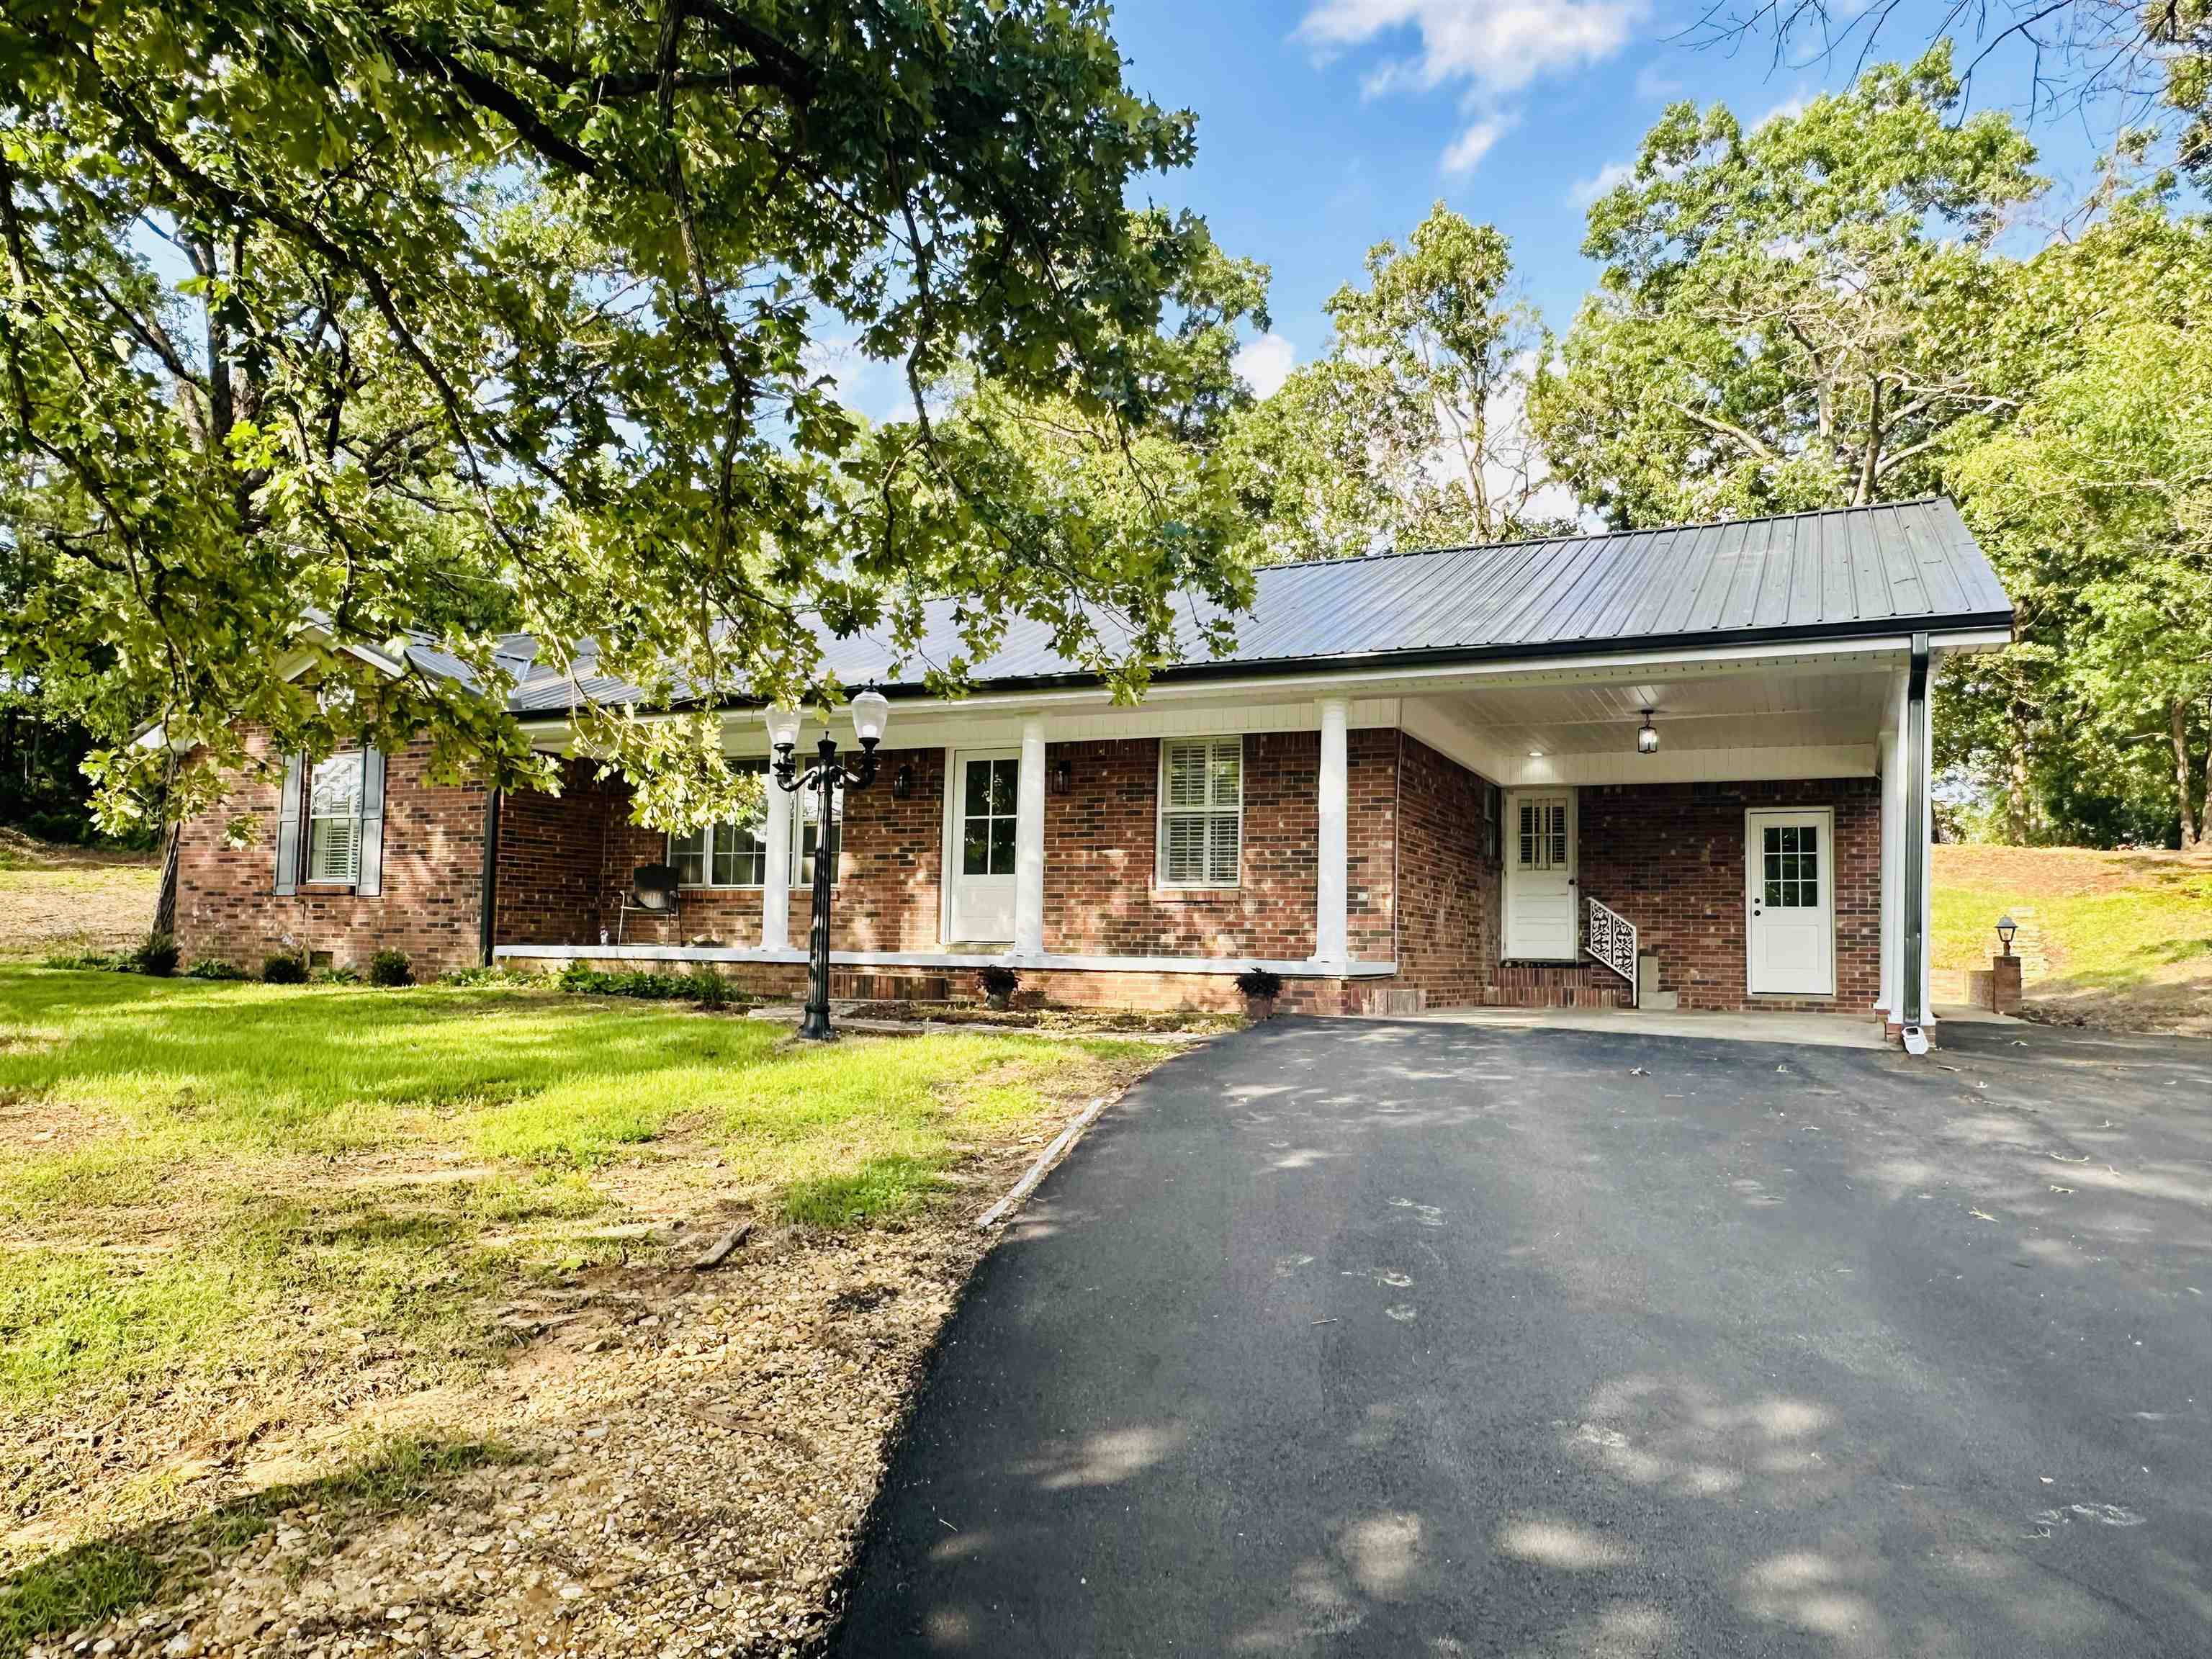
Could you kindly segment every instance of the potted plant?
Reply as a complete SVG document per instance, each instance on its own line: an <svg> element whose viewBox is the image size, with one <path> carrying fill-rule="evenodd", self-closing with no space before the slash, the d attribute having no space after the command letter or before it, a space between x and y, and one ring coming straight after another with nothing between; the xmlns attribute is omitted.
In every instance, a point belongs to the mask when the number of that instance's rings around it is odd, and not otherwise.
<svg viewBox="0 0 2212 1659"><path fill-rule="evenodd" d="M1282 988L1282 977L1273 970L1255 967L1243 971L1236 979L1237 987L1245 997L1247 1019L1256 1022L1272 1018L1276 1011L1276 1004Z"/></svg>
<svg viewBox="0 0 2212 1659"><path fill-rule="evenodd" d="M1011 1006L1012 1000L1019 987L1020 976L1016 971L1005 966L996 964L983 968L978 974L977 981L985 996L987 1006L994 1011L1006 1011Z"/></svg>

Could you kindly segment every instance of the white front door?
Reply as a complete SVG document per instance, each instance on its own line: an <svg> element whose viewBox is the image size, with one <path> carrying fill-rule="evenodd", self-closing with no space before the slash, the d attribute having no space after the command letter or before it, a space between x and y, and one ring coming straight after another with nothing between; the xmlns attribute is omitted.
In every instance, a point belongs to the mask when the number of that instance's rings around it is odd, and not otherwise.
<svg viewBox="0 0 2212 1659"><path fill-rule="evenodd" d="M952 770L949 823L947 944L1011 944L1015 933L1016 882L1016 821L1020 761L1018 750L957 751Z"/></svg>
<svg viewBox="0 0 2212 1659"><path fill-rule="evenodd" d="M1505 818L1504 957L1512 960L1573 962L1578 957L1574 794L1569 790L1515 792L1508 795Z"/></svg>
<svg viewBox="0 0 2212 1659"><path fill-rule="evenodd" d="M1749 811L1747 816L1747 988L1751 994L1825 996L1833 994L1832 814L1826 809Z"/></svg>

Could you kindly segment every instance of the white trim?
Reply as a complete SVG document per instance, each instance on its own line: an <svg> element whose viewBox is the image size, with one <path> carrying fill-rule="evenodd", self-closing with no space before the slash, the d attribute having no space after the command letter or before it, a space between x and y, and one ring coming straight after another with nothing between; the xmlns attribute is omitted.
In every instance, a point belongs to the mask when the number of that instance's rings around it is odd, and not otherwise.
<svg viewBox="0 0 2212 1659"><path fill-rule="evenodd" d="M1742 898L1745 925L1747 998L1835 997L1837 981L1837 929L1835 879L1838 853L1834 808L1829 805L1780 806L1770 805L1745 807L1743 839L1744 890ZM1753 827L1760 818L1790 818L1819 817L1823 824L1817 862L1819 893L1826 920L1826 989L1789 988L1762 991L1753 985L1753 896L1763 878L1763 844L1754 845Z"/></svg>
<svg viewBox="0 0 2212 1659"><path fill-rule="evenodd" d="M1319 963L1312 960L1072 955L1048 952L1029 957L1012 952L832 951L831 962L836 966L976 969L1000 963L1030 969L1192 975L1234 975L1257 966L1291 978L1378 978L1396 974L1395 962ZM657 960L804 965L809 959L807 951L793 949L655 945L501 945L494 951L501 960L646 962Z"/></svg>
<svg viewBox="0 0 2212 1659"><path fill-rule="evenodd" d="M1503 789L1498 836L1502 879L1498 939L1501 961L1578 964L1581 959L1578 795L1572 784ZM1559 957L1535 957L1510 951L1515 877L1517 866L1517 811L1521 796L1555 797L1563 794L1566 799L1567 842L1567 879L1569 890L1571 943L1569 953Z"/></svg>
<svg viewBox="0 0 2212 1659"><path fill-rule="evenodd" d="M1273 705L1274 725L1250 724L1246 730L1316 730L1320 698L1356 692L1349 724L1355 729L1397 724L1395 711L1375 708L1395 699L1504 684L1602 684L1640 678L1656 669L1678 678L1697 673L1724 676L1751 672L1828 672L1851 660L1879 665L1911 650L1908 634L1747 647L1726 646L1657 651L1591 652L1571 656L1396 667L1383 663L1192 681L1157 680L1148 686L1142 708L1117 708L1104 687L979 691L955 698L896 701L888 746L927 747L966 738L981 716L1011 715L1017 730L1020 715L1046 708L1072 711L1054 726L1056 741L1165 734L1179 705L1213 704L1215 730L1226 724L1225 711L1255 704ZM767 743L757 709L725 711L725 740L741 739L733 753ZM1979 649L2002 646L2010 640L2006 629L1980 629L1932 635L1942 649ZM567 715L550 714L518 720L525 732L562 733L570 726ZM648 711L634 717L647 721L690 716ZM962 732L957 740L944 735L946 721Z"/></svg>
<svg viewBox="0 0 2212 1659"><path fill-rule="evenodd" d="M1155 786L1155 859L1152 885L1152 892L1179 896L1206 892L1227 894L1241 891L1245 849L1243 803L1246 762L1241 732L1215 732L1162 738L1157 744ZM1238 866L1237 881L1224 884L1208 879L1179 882L1170 879L1166 866L1167 821L1169 816L1168 757L1171 747L1204 745L1208 751L1210 776L1211 750L1215 744L1232 739L1237 742L1238 781L1235 814L1237 828ZM1228 817L1228 809L1210 805L1201 809L1179 809L1182 816Z"/></svg>

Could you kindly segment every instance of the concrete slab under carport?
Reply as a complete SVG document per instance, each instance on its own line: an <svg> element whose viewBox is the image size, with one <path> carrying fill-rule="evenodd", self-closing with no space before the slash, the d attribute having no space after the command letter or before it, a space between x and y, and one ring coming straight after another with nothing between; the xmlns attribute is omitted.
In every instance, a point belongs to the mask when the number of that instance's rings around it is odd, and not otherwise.
<svg viewBox="0 0 2212 1659"><path fill-rule="evenodd" d="M1417 1014L1361 1016L1369 1018L1513 1029L1560 1030L1874 1050L1895 1047L1886 1039L1882 1026L1869 1015L1783 1011L1654 1011L1609 1008L1550 1008L1473 1007L1429 1011ZM2020 1024L1983 1009L1960 1006L1938 1008L1938 1043L1942 1022Z"/></svg>

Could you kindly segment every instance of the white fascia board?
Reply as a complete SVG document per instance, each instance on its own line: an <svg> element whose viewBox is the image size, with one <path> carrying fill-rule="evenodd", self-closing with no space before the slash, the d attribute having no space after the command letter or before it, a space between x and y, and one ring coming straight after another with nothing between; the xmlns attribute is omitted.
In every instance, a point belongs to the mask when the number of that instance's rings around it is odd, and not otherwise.
<svg viewBox="0 0 2212 1659"><path fill-rule="evenodd" d="M1619 683L1663 673L1671 676L1832 672L1856 662L1871 668L1890 665L1911 651L1908 635L1751 647L1723 646L1650 652L1592 652L1565 656L1395 668L1371 665L1204 680L1156 682L1138 706L1116 705L1103 687L996 690L936 700L894 699L890 746L936 746L944 742L996 742L987 722L1003 719L1017 740L1022 715L1051 715L1055 741L1096 735L1141 735L1169 729L1163 726L1121 727L1119 720L1192 706L1224 711L1241 707L1297 705L1304 709L1290 725L1214 726L1210 729L1318 730L1320 700L1353 692L1352 727L1396 724L1377 707L1401 698L1495 687ZM745 708L724 714L725 732L738 752L765 751L759 713ZM565 714L521 718L521 729L534 738L566 743L572 724ZM1986 648L2008 642L2006 631L1985 629L1933 636L1942 648ZM1175 728L1171 732L1209 729L1200 720ZM665 712L638 715L644 721L678 718ZM1095 718L1097 726L1078 726L1077 717ZM844 724L842 708L833 718L833 727Z"/></svg>

